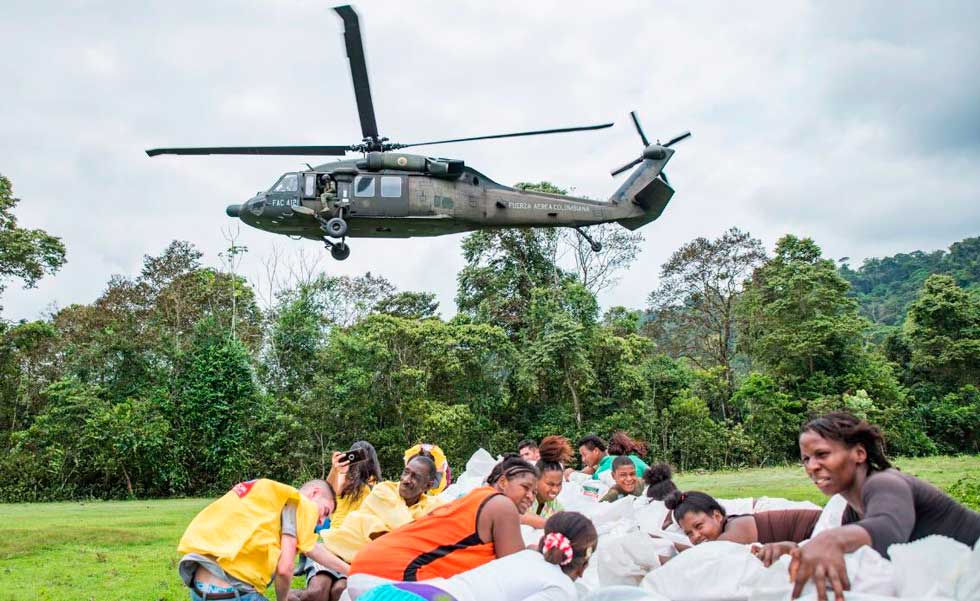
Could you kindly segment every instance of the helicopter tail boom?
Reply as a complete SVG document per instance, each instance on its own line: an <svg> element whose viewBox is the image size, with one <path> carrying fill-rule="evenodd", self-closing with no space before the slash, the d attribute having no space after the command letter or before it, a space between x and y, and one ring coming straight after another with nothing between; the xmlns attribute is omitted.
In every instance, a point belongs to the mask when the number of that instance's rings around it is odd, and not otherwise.
<svg viewBox="0 0 980 601"><path fill-rule="evenodd" d="M656 219L660 216L675 192L660 176L664 167L674 153L672 149L660 147L661 153L655 158L645 158L609 200L614 204L624 205L630 202L641 210L636 214L616 221L626 229L634 230Z"/></svg>

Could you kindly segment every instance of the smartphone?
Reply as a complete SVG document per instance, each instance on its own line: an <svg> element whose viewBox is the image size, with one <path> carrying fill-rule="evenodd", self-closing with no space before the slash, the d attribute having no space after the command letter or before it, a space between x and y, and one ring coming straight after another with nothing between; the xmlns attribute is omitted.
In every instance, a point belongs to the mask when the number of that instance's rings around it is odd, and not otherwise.
<svg viewBox="0 0 980 601"><path fill-rule="evenodd" d="M367 460L368 458L367 449L353 449L345 452L345 458L348 463L355 463Z"/></svg>

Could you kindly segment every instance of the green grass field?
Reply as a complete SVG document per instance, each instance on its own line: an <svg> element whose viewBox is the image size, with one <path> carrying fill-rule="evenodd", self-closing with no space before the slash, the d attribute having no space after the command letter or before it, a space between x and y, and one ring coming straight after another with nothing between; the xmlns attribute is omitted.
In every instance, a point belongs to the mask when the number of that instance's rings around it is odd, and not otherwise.
<svg viewBox="0 0 980 601"><path fill-rule="evenodd" d="M176 544L187 524L210 499L178 499L170 500L0 505L0 600L186 600L188 595L176 575ZM702 490L719 497L779 497L823 503L824 499L798 466L707 473L688 472L677 476L676 481L681 488ZM980 456L898 460L898 466L945 489L964 477L980 482Z"/></svg>

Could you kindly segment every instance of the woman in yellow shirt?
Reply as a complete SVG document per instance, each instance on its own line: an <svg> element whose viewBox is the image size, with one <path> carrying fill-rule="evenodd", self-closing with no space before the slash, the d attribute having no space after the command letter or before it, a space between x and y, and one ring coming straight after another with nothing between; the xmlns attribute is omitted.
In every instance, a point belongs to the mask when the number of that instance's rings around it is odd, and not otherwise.
<svg viewBox="0 0 980 601"><path fill-rule="evenodd" d="M358 509L363 501L368 495L374 485L382 480L380 466L375 448L368 441L357 441L351 445L351 451L363 450L364 460L352 464L347 461L345 452L333 452L332 465L327 480L337 492L337 505L331 516L330 527L335 528L340 527L348 514Z"/></svg>

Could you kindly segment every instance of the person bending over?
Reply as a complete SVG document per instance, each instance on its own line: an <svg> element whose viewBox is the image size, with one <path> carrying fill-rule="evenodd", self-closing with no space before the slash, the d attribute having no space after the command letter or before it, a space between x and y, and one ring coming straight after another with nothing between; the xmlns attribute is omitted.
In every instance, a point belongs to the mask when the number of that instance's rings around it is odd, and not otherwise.
<svg viewBox="0 0 980 601"><path fill-rule="evenodd" d="M672 480L672 471L670 467L667 463L660 463L649 467L642 477L647 485L646 495L650 500L664 501L667 496L674 492L679 490Z"/></svg>
<svg viewBox="0 0 980 601"><path fill-rule="evenodd" d="M368 589L388 581L414 581L437 577L448 577L520 551L525 547L520 530L520 515L526 512L533 502L538 476L537 469L516 454L508 454L490 471L486 486L476 488L468 494L436 509L427 515L369 543L358 552L351 565L348 592L353 600Z"/></svg>
<svg viewBox="0 0 980 601"><path fill-rule="evenodd" d="M536 465L540 475L536 486L535 499L529 510L521 517L521 523L537 529L543 528L547 518L559 512L563 509L557 498L562 489L564 466L572 459L573 453L569 440L562 436L548 436L543 439L539 448L540 459Z"/></svg>
<svg viewBox="0 0 980 601"><path fill-rule="evenodd" d="M843 601L843 591L850 589L843 555L868 545L887 558L889 545L913 541L934 534L946 536L970 546L975 545L980 537L980 515L958 503L932 485L892 467L884 452L884 440L878 427L847 413L831 413L803 424L799 440L802 463L807 474L824 495L841 494L847 502L841 526L823 531L803 546L791 551L790 577L794 582L792 598L798 597L807 581L813 578L819 601L826 601L828 579L837 601Z"/></svg>
<svg viewBox="0 0 980 601"><path fill-rule="evenodd" d="M324 547L340 561L350 563L359 550L371 541L424 515L443 503L438 498L425 494L438 480L436 465L427 457L418 454L406 464L399 482L387 481L376 484L357 510L351 512L341 526L320 532ZM347 574L329 568L307 557L302 567L306 577L306 588L301 591L291 591L290 601L337 601L346 588Z"/></svg>
<svg viewBox="0 0 980 601"><path fill-rule="evenodd" d="M298 489L266 478L239 483L223 496L206 507L190 522L179 543L178 550L183 556L178 563L178 572L182 580L189 588L192 601L207 599L237 599L243 601L260 601L269 583L274 580L277 600L285 601L290 587L297 550L333 569L345 572L349 566L331 554L316 540L315 527L331 514L336 502L332 488L324 480L311 480Z"/></svg>
<svg viewBox="0 0 980 601"><path fill-rule="evenodd" d="M593 475L593 479L599 479L602 473L611 469L614 458L618 456L626 456L633 462L637 475L642 478L649 466L639 457L647 454L647 448L645 444L630 437L624 432L618 431L611 436L608 446L608 453L601 457Z"/></svg>
<svg viewBox="0 0 980 601"><path fill-rule="evenodd" d="M561 512L549 517L544 526L545 533L535 550L524 550L448 578L440 578L419 582L400 582L387 584L372 590L360 597L361 601L485 601L575 601L579 597L573 581L582 576L597 545L597 532L591 521L581 514L574 512Z"/></svg>
<svg viewBox="0 0 980 601"><path fill-rule="evenodd" d="M665 506L673 512L673 518L695 546L706 541L725 540L742 544L761 543L784 543L792 546L809 538L821 514L820 510L788 510L761 512L748 515L737 515L727 516L723 507L711 496L699 491L684 492L675 491L665 499Z"/></svg>
<svg viewBox="0 0 980 601"><path fill-rule="evenodd" d="M583 467L580 472L589 476L593 476L599 464L607 455L607 447L605 441L593 433L582 438L578 443L578 449L581 459ZM565 469L565 478L567 481L575 470L569 467Z"/></svg>
<svg viewBox="0 0 980 601"><path fill-rule="evenodd" d="M612 476L615 483L609 490L600 500L602 502L611 502L616 501L626 496L633 496L638 497L643 495L642 487L638 478L636 467L630 457L624 456L617 456L612 462Z"/></svg>

